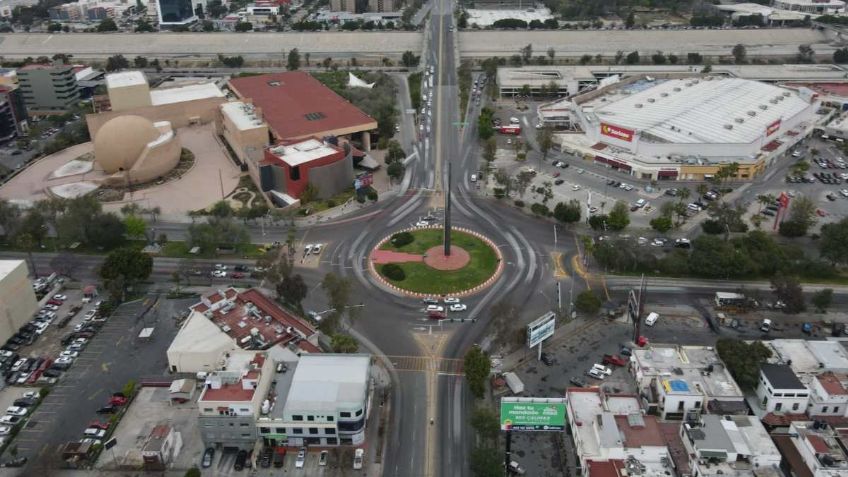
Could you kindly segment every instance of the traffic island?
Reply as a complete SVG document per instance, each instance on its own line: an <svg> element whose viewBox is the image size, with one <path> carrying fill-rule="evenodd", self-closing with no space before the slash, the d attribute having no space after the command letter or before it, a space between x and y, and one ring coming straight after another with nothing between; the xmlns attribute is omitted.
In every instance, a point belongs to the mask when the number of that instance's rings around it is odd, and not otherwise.
<svg viewBox="0 0 848 477"><path fill-rule="evenodd" d="M442 226L402 230L383 239L371 253L369 259L370 272L390 289L409 296L423 296L442 295L461 296L473 294L485 288L498 278L503 268L503 259L497 247L486 237L470 230L453 227L450 254L446 256L444 248L444 230Z"/></svg>

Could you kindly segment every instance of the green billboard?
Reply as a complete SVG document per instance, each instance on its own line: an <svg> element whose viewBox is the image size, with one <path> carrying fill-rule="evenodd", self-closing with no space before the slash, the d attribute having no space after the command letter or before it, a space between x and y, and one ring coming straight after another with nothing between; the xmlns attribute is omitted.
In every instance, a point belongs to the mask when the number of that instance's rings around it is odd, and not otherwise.
<svg viewBox="0 0 848 477"><path fill-rule="evenodd" d="M530 431L564 431L566 421L566 412L564 399L554 398L502 398L500 409L501 430Z"/></svg>

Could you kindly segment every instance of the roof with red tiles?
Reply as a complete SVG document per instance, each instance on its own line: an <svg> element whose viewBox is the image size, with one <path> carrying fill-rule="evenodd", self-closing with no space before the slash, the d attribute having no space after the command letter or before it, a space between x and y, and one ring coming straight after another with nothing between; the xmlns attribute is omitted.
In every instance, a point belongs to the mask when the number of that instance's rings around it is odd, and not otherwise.
<svg viewBox="0 0 848 477"><path fill-rule="evenodd" d="M662 436L669 451L670 456L673 462L678 475L687 475L691 472L690 459L680 435L680 429L682 422L679 421L675 422L662 422L658 423Z"/></svg>
<svg viewBox="0 0 848 477"><path fill-rule="evenodd" d="M773 434L772 438L795 476L800 477L813 477L813 474L809 467L804 461L797 448L789 435L783 435Z"/></svg>
<svg viewBox="0 0 848 477"><path fill-rule="evenodd" d="M629 416L617 415L615 418L617 426L624 436L624 446L632 448L650 446L665 446L665 440L658 424L656 416L641 416L641 423L637 425L631 425Z"/></svg>
<svg viewBox="0 0 848 477"><path fill-rule="evenodd" d="M827 372L819 375L816 378L828 394L833 395L848 395L848 391L844 386L841 380L832 372Z"/></svg>
<svg viewBox="0 0 848 477"><path fill-rule="evenodd" d="M348 130L352 132L366 131L376 128L376 121L371 117L306 72L293 71L230 79L229 86L241 100L249 100L261 110L264 119L278 138L297 138L316 135L323 136L331 131Z"/></svg>
<svg viewBox="0 0 848 477"><path fill-rule="evenodd" d="M206 388L200 400L205 401L230 402L247 401L252 401L256 389L244 389L241 381L231 384L222 384L220 389Z"/></svg>
<svg viewBox="0 0 848 477"><path fill-rule="evenodd" d="M245 301L250 301L259 308L266 314L270 315L274 320L296 329L308 336L313 334L317 331L303 320L292 315L281 308L270 299L256 289L250 289L243 292L239 295L239 299Z"/></svg>
<svg viewBox="0 0 848 477"><path fill-rule="evenodd" d="M158 425L153 428L151 433L151 437L156 438L162 438L167 437L170 431L170 427L167 425Z"/></svg>
<svg viewBox="0 0 848 477"><path fill-rule="evenodd" d="M615 460L602 461L587 460L588 476L586 477L621 477L625 465L623 461L614 459Z"/></svg>
<svg viewBox="0 0 848 477"><path fill-rule="evenodd" d="M814 434L807 434L806 437L815 452L825 454L829 452L829 448L827 444L822 437Z"/></svg>

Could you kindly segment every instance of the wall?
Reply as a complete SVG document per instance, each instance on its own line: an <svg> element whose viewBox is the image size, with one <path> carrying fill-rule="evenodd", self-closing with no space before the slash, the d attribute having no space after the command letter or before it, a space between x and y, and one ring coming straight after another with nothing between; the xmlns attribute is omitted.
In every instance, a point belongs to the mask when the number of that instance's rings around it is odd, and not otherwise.
<svg viewBox="0 0 848 477"><path fill-rule="evenodd" d="M132 183L139 184L155 180L171 171L178 164L181 153L181 142L173 131L169 131L170 138L153 146L147 145L142 152L140 157L128 172L118 172L107 178L104 182L108 184L121 185L126 184L128 174Z"/></svg>
<svg viewBox="0 0 848 477"><path fill-rule="evenodd" d="M114 117L127 114L142 116L154 122L161 121L170 121L174 130L188 126L192 118L199 118L200 122L205 124L213 121L217 118L219 105L227 100L226 98L214 97L190 101L138 108L134 110L118 111L110 111L86 115L86 120L91 137L95 138L98 131L104 124Z"/></svg>
<svg viewBox="0 0 848 477"><path fill-rule="evenodd" d="M352 156L349 152L342 160L329 164L323 166L313 167L308 170L308 181L314 185L319 190L319 197L323 199L330 198L353 186L354 177Z"/></svg>
<svg viewBox="0 0 848 477"><path fill-rule="evenodd" d="M136 85L126 86L112 89L107 89L112 111L122 111L151 106L150 92L148 84L140 84Z"/></svg>
<svg viewBox="0 0 848 477"><path fill-rule="evenodd" d="M795 413L804 413L807 408L807 404L809 400L809 391L774 389L769 392L770 385L763 381L761 373L757 389L757 401L761 408L768 412ZM788 394L786 393L796 394L800 392L808 395L801 397L796 397L776 396L776 394Z"/></svg>
<svg viewBox="0 0 848 477"><path fill-rule="evenodd" d="M0 261L2 267L12 262L18 262L6 276L0 279L0 342L4 342L17 332L19 328L28 322L32 317L38 306L31 282L28 276L28 267L25 261Z"/></svg>

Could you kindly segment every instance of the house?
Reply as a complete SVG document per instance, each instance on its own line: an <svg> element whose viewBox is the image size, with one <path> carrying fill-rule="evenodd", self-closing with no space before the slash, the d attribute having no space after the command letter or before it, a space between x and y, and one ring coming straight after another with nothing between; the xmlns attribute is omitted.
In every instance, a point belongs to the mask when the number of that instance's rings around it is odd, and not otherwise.
<svg viewBox="0 0 848 477"><path fill-rule="evenodd" d="M807 386L803 384L789 365L783 364L762 364L760 371L758 384L756 392L758 403L765 412L803 413L807 408L810 397L810 392Z"/></svg>
<svg viewBox="0 0 848 477"><path fill-rule="evenodd" d="M681 438L688 453L692 456L692 475L697 476L748 475L753 476L756 469L760 473L756 475L765 475L766 468L775 477L780 477L779 467L781 460L781 455L768 433L756 416L706 414L701 416L700 421L684 423L680 429Z"/></svg>
<svg viewBox="0 0 848 477"><path fill-rule="evenodd" d="M848 429L842 428L834 428L820 421L797 421L792 423L786 428L775 430L772 434L775 443L783 455L787 474L799 477L848 477L848 454L846 454L846 444L848 444Z"/></svg>
<svg viewBox="0 0 848 477"><path fill-rule="evenodd" d="M144 469L148 471L163 471L176 459L182 447L182 442L181 433L175 431L172 426L165 424L161 424L154 427L143 447L141 453Z"/></svg>

